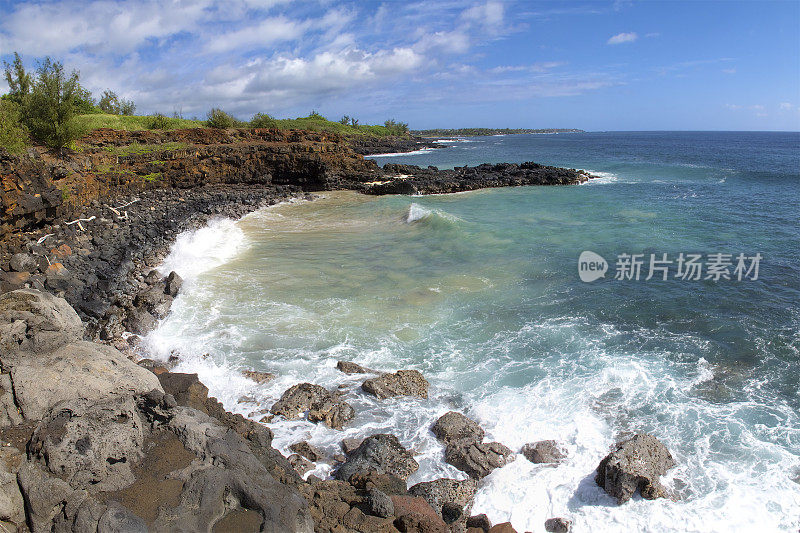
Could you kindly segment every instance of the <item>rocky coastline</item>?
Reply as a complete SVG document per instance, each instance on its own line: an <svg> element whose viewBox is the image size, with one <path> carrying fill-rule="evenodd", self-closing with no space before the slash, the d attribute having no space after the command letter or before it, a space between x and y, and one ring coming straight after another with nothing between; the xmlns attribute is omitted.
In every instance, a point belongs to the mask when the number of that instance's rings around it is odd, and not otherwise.
<svg viewBox="0 0 800 533"><path fill-rule="evenodd" d="M85 139L78 154L58 160L41 153L19 158L0 153L4 217L0 250L0 441L0 525L10 531L470 531L514 531L510 524L491 525L485 515L471 516L471 505L482 478L515 459L556 465L565 458L558 442L541 441L513 451L499 442L484 442L484 429L459 412L446 413L430 429L442 443L444 460L465 473L465 480L439 479L407 487L406 478L418 468L412 452L390 433L366 434L360 442L343 442L340 456L326 457L307 442L294 443L289 458L272 447L272 433L266 425L227 412L195 375L170 372L171 362L154 361L138 350L138 339L165 316L182 283L174 272L164 277L155 272L179 232L203 226L214 217L234 217L291 198L313 199L313 192L347 188L369 194L414 194L452 192L488 187L535 184L577 184L591 177L578 171L535 165L488 165L444 171L399 165L378 166L354 153L343 139L308 132L240 131L173 132L133 134L108 130ZM657 479L675 464L668 451L653 436L640 434L620 442L598 466L596 482L621 504L637 492L647 499L668 495ZM301 418L340 429L354 417L353 408L332 391L307 382L289 388L264 417ZM364 374L362 392L380 399L406 395L427 397L428 383L419 371L399 369L371 370L343 360L337 367L346 374ZM320 460L336 466L332 480L302 475ZM570 531L569 517L554 517L541 526L548 531ZM252 370L247 376L259 383L272 377Z"/></svg>

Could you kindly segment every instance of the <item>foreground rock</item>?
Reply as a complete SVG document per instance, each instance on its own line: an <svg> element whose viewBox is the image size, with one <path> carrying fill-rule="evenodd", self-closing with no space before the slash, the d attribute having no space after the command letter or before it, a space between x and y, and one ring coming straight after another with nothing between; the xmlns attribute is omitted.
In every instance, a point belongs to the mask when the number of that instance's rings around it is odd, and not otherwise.
<svg viewBox="0 0 800 533"><path fill-rule="evenodd" d="M315 422L321 421L334 429L340 429L355 416L355 411L348 403L343 401L323 387L308 383L300 383L285 391L281 398L274 404L269 411L275 415L282 416L288 420L295 419L306 413L309 420Z"/></svg>
<svg viewBox="0 0 800 533"><path fill-rule="evenodd" d="M373 378L366 380L362 385L362 389L380 399L398 396L416 396L422 398L427 399L428 395L428 383L419 371L413 370L401 370L395 373L389 373Z"/></svg>
<svg viewBox="0 0 800 533"><path fill-rule="evenodd" d="M477 490L477 481L470 479L465 480L443 479L438 479L433 481L420 483L408 489L410 494L424 499L444 522L449 525L452 531L463 532L466 528L466 524L469 517L474 497Z"/></svg>
<svg viewBox="0 0 800 533"><path fill-rule="evenodd" d="M335 475L337 479L348 481L356 474L363 474L369 472L376 472L380 474L389 474L405 480L419 468L419 464L415 461L412 454L402 446L396 436L388 434L378 434L367 438L347 457L347 461L339 467Z"/></svg>
<svg viewBox="0 0 800 533"><path fill-rule="evenodd" d="M551 533L571 533L572 522L567 519L559 517L554 518L550 518L545 521L545 530Z"/></svg>
<svg viewBox="0 0 800 533"><path fill-rule="evenodd" d="M665 496L665 491L660 482L659 478L675 465L674 460L666 447L651 434L640 433L625 441L616 444L611 453L602 460L598 466L595 481L601 487L620 504L627 502L638 489L644 499L654 499Z"/></svg>
<svg viewBox="0 0 800 533"><path fill-rule="evenodd" d="M457 412L448 412L437 420L431 429L440 441L445 442L445 461L466 473L471 477L479 480L491 473L495 469L501 467L515 459L511 450L499 442L483 443L484 431L476 422Z"/></svg>
<svg viewBox="0 0 800 533"><path fill-rule="evenodd" d="M215 418L197 409L179 404L174 395L165 392L155 375L125 358L116 349L78 340L81 329L74 310L63 301L32 289L0 295L0 329L3 346L0 363L5 371L2 398L6 416L0 419L0 428L18 440L21 451L9 446L0 448L0 526L11 531L167 531L211 531L218 523L221 530L238 530L230 525L245 516L255 530L312 532L314 527L307 503L296 488L301 482L289 463L271 445L272 436L267 428L224 411L216 400L205 397L190 374L176 379L163 378L185 400L219 416Z"/></svg>

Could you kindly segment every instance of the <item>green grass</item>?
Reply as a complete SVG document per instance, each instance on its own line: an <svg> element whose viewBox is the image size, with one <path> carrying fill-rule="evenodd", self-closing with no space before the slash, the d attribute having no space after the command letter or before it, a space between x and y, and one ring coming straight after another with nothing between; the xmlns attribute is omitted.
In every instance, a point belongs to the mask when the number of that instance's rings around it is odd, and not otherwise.
<svg viewBox="0 0 800 533"><path fill-rule="evenodd" d="M152 120L151 116L131 116L107 114L89 114L85 115L80 115L75 118L76 122L84 131L89 132L101 128L109 128L118 130L135 131L147 130L149 125ZM204 121L173 118L168 118L169 124L169 129L180 129L205 127Z"/></svg>
<svg viewBox="0 0 800 533"><path fill-rule="evenodd" d="M382 125L362 125L354 126L328 120L318 115L291 119L274 119L274 127L280 130L294 129L335 133L342 135L363 135L379 137L397 135L397 132ZM151 116L129 116L105 114L89 114L77 116L75 120L81 129L87 133L100 128L109 128L118 130L135 131L147 130L152 120ZM169 118L169 129L196 128L206 127L206 121ZM243 127L249 127L246 122Z"/></svg>
<svg viewBox="0 0 800 533"><path fill-rule="evenodd" d="M161 178L163 173L159 172L154 172L156 173L152 173L142 176L145 180L150 182Z"/></svg>

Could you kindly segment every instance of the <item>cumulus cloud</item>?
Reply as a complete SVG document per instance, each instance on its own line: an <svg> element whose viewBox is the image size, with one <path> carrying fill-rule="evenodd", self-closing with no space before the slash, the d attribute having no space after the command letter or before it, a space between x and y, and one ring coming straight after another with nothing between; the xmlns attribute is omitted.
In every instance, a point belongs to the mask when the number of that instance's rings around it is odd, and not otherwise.
<svg viewBox="0 0 800 533"><path fill-rule="evenodd" d="M637 33L633 32L623 32L613 36L608 39L607 44L613 45L632 42L637 41L638 37Z"/></svg>

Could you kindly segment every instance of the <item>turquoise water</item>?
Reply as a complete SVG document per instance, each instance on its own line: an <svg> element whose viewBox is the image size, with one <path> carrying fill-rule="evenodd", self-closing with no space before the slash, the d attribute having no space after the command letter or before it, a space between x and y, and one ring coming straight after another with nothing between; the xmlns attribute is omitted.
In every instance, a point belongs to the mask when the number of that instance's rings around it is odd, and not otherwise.
<svg viewBox="0 0 800 533"><path fill-rule="evenodd" d="M427 197L366 197L351 193L326 193L320 200L278 206L181 236L162 269L175 269L189 280L168 317L147 341L163 357L177 349L184 357L179 369L195 371L227 407L255 418L295 382L309 381L343 389L359 416L343 433L298 421L271 423L281 450L305 438L334 453L341 438L389 430L417 452L421 468L410 482L463 474L442 462L443 450L427 429L446 410L459 409L479 420L491 438L517 449L527 442L555 437L569 450L569 461L555 469L530 464L522 457L483 480L473 512L487 512L495 522L510 520L518 530L542 531L545 518L568 515L584 531L796 531L800 524L800 306L800 133L594 133L590 134L486 137L444 143L444 150L375 160L447 167L484 162L528 161L592 170L603 177L581 186L512 188ZM592 483L593 469L614 441L633 431L650 431L669 446L678 464L663 480L676 499L635 500L619 507ZM614 280L616 257L624 253L677 257L681 253L762 255L758 280L676 280L646 279L647 263L639 280ZM333 367L342 358L383 370L417 368L431 380L432 398L375 401L359 391L360 377L340 374ZM607 277L587 284L578 278L578 256L586 249L599 254L609 262ZM258 387L237 374L247 367L278 373L276 381ZM324 476L332 469L321 464L314 473Z"/></svg>

